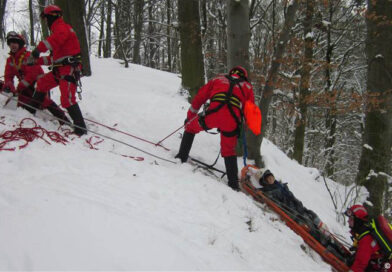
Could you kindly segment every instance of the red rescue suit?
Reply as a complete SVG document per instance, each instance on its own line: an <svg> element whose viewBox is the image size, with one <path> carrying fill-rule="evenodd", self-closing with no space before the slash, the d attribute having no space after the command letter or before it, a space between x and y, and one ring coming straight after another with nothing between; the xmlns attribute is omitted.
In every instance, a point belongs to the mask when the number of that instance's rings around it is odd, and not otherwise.
<svg viewBox="0 0 392 272"><path fill-rule="evenodd" d="M33 95L35 82L44 75L44 72L40 65L35 65L31 66L25 65L28 57L30 56L31 52L27 51L25 47L21 47L15 54L11 53L6 62L4 77L5 77L5 82L4 86L11 86L11 90L14 85L14 77L18 78L19 82L16 89L16 93L18 93L18 102L18 106L23 106L20 102L26 104L30 104ZM42 104L43 108L47 108L52 102L47 94Z"/></svg>
<svg viewBox="0 0 392 272"><path fill-rule="evenodd" d="M60 17L54 21L50 28L51 34L47 39L40 42L37 47L38 52L42 52L51 51L51 56L40 57L37 64L46 65L53 65L54 67L52 72L47 73L37 81L37 91L42 92L47 92L54 87L59 86L61 94L61 104L64 108L68 108L76 103L76 97L75 97L77 86L75 76L75 72L79 72L81 69L80 63L74 63L72 66L67 60L74 58L80 54L80 45L75 32L70 25L66 24L63 19Z"/></svg>
<svg viewBox="0 0 392 272"><path fill-rule="evenodd" d="M215 112L213 111L222 104L220 101L214 101L220 99L213 99L223 93L228 94L230 87L230 81L227 77L222 75L210 80L207 84L200 88L197 94L192 101L190 110L188 112L188 120L194 119L185 126L185 131L191 133L196 134L205 129L200 125L200 121L203 122L199 116L193 119L196 115L202 105L205 104L209 98L211 102L207 110L212 112L204 117L203 116L205 126L209 129L216 128L220 131L221 141L221 151L222 157L236 156L235 147L237 143L238 134L234 133L237 129L239 125L238 121L241 121L242 117L241 109L247 100L254 102L253 88L251 84L244 80L237 84L234 84L232 91L232 95L238 103L236 107L232 107L233 112L236 117L236 119L230 111L228 105L225 105ZM236 75L230 75L233 79L237 80L240 78Z"/></svg>
<svg viewBox="0 0 392 272"><path fill-rule="evenodd" d="M360 238L357 245L357 249L355 255L354 263L350 266L350 271L356 272L373 271L388 272L392 271L391 266L389 262L385 262L379 263L379 260L383 259L380 251L380 247L370 234L367 234Z"/></svg>

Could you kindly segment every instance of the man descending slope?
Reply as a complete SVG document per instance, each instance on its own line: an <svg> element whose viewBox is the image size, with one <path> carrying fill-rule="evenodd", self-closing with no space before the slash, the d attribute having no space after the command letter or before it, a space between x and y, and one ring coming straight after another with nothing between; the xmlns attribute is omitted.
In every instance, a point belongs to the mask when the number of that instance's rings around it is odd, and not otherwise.
<svg viewBox="0 0 392 272"><path fill-rule="evenodd" d="M188 158L189 154L195 135L201 131L216 128L220 131L221 141L221 153L224 158L228 180L228 185L235 190L239 190L238 179L238 172L237 159L235 149L240 132L242 120L242 111L246 101L254 102L253 86L248 82L248 75L246 70L242 66L238 66L231 69L228 75L222 75L210 80L207 84L200 88L196 96L195 96L187 113L186 125L179 151L175 158L180 158L182 162L186 162ZM197 115L200 108L209 100L211 102L204 115Z"/></svg>
<svg viewBox="0 0 392 272"><path fill-rule="evenodd" d="M43 65L53 65L52 71L46 74L37 81L37 91L34 95L34 100L41 102L47 92L54 87L59 86L61 93L61 105L66 108L74 123L74 133L80 136L87 133L85 122L75 96L81 69L80 45L75 32L72 27L64 22L61 9L55 5L50 5L45 7L41 15L46 21L51 33L47 39L40 42L36 48L32 52L32 56L28 61L29 64L37 63ZM48 51L49 49L52 54L48 57L43 57L39 58L40 53Z"/></svg>

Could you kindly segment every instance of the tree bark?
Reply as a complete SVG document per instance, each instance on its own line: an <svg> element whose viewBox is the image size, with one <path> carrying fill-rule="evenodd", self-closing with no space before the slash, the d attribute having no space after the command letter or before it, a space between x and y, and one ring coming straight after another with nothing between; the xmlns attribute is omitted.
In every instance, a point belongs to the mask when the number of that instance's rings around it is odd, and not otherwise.
<svg viewBox="0 0 392 272"><path fill-rule="evenodd" d="M294 150L293 157L298 163L302 164L303 154L304 150L305 136L305 132L307 121L307 99L309 94L310 84L310 72L312 67L313 55L313 40L312 25L312 21L314 10L314 0L306 0L306 13L304 23L304 41L305 39L304 57L301 72L301 76L299 98L299 107L300 113L298 117L297 115L296 122L294 144Z"/></svg>
<svg viewBox="0 0 392 272"><path fill-rule="evenodd" d="M111 50L112 26L112 1L110 0L111 1L107 1L107 8L106 27L106 38L104 52L104 58L110 58L111 56Z"/></svg>
<svg viewBox="0 0 392 272"><path fill-rule="evenodd" d="M100 28L99 35L98 52L98 56L101 57L104 50L103 51L104 43L103 41L104 37L104 33L105 15L105 1L102 1L101 4L101 15Z"/></svg>
<svg viewBox="0 0 392 272"><path fill-rule="evenodd" d="M168 53L167 58L168 67L168 71L172 72L172 59L171 44L171 40L170 36L171 30L170 31L171 17L171 0L166 0L166 4L167 14L166 13L167 20L167 25L168 25L166 30L167 40L167 49Z"/></svg>
<svg viewBox="0 0 392 272"><path fill-rule="evenodd" d="M367 29L366 50L367 62L368 66L367 73L367 99L365 119L365 129L363 137L363 145L357 178L357 183L365 185L369 192L368 200L373 204L369 208L371 215L375 215L383 212L383 198L386 187L387 178L386 174L390 174L391 168L392 120L392 51L390 48L392 41L392 2L385 0L368 0L368 8L366 16Z"/></svg>
<svg viewBox="0 0 392 272"><path fill-rule="evenodd" d="M80 43L82 60L83 71L83 75L88 76L92 75L90 64L88 43L87 39L85 22L84 17L85 19L85 10L84 1L76 0L55 0L55 4L59 6L63 10L63 14L64 20L72 26L76 33Z"/></svg>
<svg viewBox="0 0 392 272"><path fill-rule="evenodd" d="M135 41L133 48L133 63L137 64L141 64L140 49L141 42L141 38L143 23L143 16L144 0L135 0L134 7L135 12L134 15L135 37L134 35Z"/></svg>
<svg viewBox="0 0 392 272"><path fill-rule="evenodd" d="M183 88L189 91L190 96L190 100L194 97L198 90L204 83L204 64L202 52L201 32L200 27L199 4L199 0L178 0L178 11L180 32L181 52L181 63L182 85Z"/></svg>
<svg viewBox="0 0 392 272"><path fill-rule="evenodd" d="M31 46L35 46L34 33L34 22L33 5L33 1L31 0L29 0L29 11L30 27L30 44Z"/></svg>
<svg viewBox="0 0 392 272"><path fill-rule="evenodd" d="M325 91L328 95L330 103L330 107L327 111L326 118L326 128L328 131L328 135L325 142L325 148L327 156L326 160L326 165L325 169L327 176L331 178L334 174L335 162L334 146L336 141L336 127L337 123L336 110L336 99L334 99L334 90L331 90L332 83L331 74L331 63L333 50L334 46L332 45L331 36L332 32L330 26L328 26L327 31L327 39L325 63L325 70L326 84ZM334 8L331 1L329 4L329 22L332 23Z"/></svg>
<svg viewBox="0 0 392 272"><path fill-rule="evenodd" d="M4 41L4 37L5 38L3 34L4 30L3 28L4 22L3 23L4 19L5 9L6 8L7 0L1 0L0 3L0 39Z"/></svg>

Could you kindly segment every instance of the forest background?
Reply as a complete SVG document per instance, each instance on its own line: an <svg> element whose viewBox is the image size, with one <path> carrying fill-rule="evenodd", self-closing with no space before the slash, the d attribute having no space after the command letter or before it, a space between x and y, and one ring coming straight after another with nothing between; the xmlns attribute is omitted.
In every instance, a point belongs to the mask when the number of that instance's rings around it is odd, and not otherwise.
<svg viewBox="0 0 392 272"><path fill-rule="evenodd" d="M84 72L87 77L94 73L94 67L90 67L89 55L121 59L125 68L132 63L180 74L184 93L189 93L190 100L202 85L217 74L227 72L233 65L242 65L250 71L250 80L253 84L257 103L263 114L262 136L247 135L249 155L259 167L264 165L260 152L261 142L265 136L283 150L289 156L305 166L318 168L323 176L345 185L355 184L364 186L369 190L368 207L375 213L383 212L388 216L392 205L390 192L391 176L392 116L392 2L387 0L196 0L52 0L0 0L1 39L5 47L4 38L8 31L14 30L22 33L32 48L48 34L48 29L38 16L46 4L58 4L63 10L65 20L73 26L79 37L82 47ZM354 186L347 194L346 198L357 193ZM338 196L331 195L332 202Z"/></svg>

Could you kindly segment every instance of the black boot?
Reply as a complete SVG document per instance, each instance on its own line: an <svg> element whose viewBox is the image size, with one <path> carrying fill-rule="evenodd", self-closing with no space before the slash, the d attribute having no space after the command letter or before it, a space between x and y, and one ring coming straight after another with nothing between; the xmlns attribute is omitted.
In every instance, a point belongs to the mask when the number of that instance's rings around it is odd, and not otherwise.
<svg viewBox="0 0 392 272"><path fill-rule="evenodd" d="M41 106L43 101L44 101L46 94L45 92L41 92L35 91L33 95L31 100L32 100L30 104L31 108L30 106L31 111L29 111L33 114L35 114L37 109L39 109Z"/></svg>
<svg viewBox="0 0 392 272"><path fill-rule="evenodd" d="M69 114L73 121L74 125L74 133L79 136L81 136L88 133L87 132L85 122L79 107L77 103L67 108L67 110Z"/></svg>
<svg viewBox="0 0 392 272"><path fill-rule="evenodd" d="M178 153L175 157L181 159L182 164L183 163L187 161L192 145L195 136L196 135L185 131L180 145L180 149Z"/></svg>
<svg viewBox="0 0 392 272"><path fill-rule="evenodd" d="M60 124L61 125L63 125L65 123L70 124L70 120L67 118L65 114L53 100L52 102L47 108L50 113L54 116L56 117Z"/></svg>
<svg viewBox="0 0 392 272"><path fill-rule="evenodd" d="M239 187L238 174L237 157L235 156L230 156L228 157L224 157L225 164L226 168L226 171L228 179L228 186L232 188L234 190L239 191L240 189Z"/></svg>

